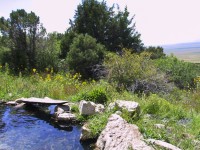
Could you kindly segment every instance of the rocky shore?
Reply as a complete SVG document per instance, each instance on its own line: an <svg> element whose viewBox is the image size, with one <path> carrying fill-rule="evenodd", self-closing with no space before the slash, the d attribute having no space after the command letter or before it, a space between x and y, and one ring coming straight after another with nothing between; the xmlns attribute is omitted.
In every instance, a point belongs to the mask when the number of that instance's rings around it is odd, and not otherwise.
<svg viewBox="0 0 200 150"><path fill-rule="evenodd" d="M154 139L145 139L140 132L139 127L134 124L130 124L121 117L122 111L126 111L130 117L138 118L140 114L140 106L137 102L131 101L121 100L117 100L111 103L106 107L101 104L95 104L94 102L82 100L78 103L69 103L65 101L55 100L45 97L44 99L31 97L33 98L22 98L12 101L5 103L8 105L13 105L16 109L24 107L26 105L30 105L44 106L49 105L56 104L53 115L56 121L60 121L68 123L73 122L77 122L77 114L72 112L72 107L77 107L78 109L79 115L90 116L90 115L101 114L108 110L113 112L108 119L107 125L106 126L101 133L96 142L95 147L96 150L124 150L128 149L141 150L151 150L159 148L162 149L175 150L179 150L181 149L169 143L162 141ZM79 140L84 141L90 140L93 138L90 130L88 126L87 122L84 122L82 128L82 133ZM155 128L161 128L159 129L165 128L165 125L161 124L154 124Z"/></svg>

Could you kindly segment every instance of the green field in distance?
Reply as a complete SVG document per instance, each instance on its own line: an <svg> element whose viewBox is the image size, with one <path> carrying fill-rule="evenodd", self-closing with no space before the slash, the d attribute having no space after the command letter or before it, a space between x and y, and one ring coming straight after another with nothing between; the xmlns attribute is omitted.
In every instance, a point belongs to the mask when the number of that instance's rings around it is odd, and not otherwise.
<svg viewBox="0 0 200 150"><path fill-rule="evenodd" d="M174 55L178 58L185 61L195 63L200 63L200 42L196 42L194 43L185 43L179 44L167 45L161 46L164 48L164 52L168 55L172 54Z"/></svg>

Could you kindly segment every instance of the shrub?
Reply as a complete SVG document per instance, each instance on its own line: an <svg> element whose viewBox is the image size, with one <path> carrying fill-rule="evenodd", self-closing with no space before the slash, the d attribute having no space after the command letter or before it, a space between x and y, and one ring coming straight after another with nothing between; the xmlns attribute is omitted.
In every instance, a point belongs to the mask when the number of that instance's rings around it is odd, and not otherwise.
<svg viewBox="0 0 200 150"><path fill-rule="evenodd" d="M96 103L100 103L103 104L107 102L108 101L108 97L107 97L105 89L101 88L97 87L99 88L96 88L88 92L86 92L80 93L76 95L73 97L72 96L72 101L78 101L83 100L83 99L88 101L92 101Z"/></svg>
<svg viewBox="0 0 200 150"><path fill-rule="evenodd" d="M156 74L156 69L151 60L150 59L150 54L145 52L140 54L131 54L131 52L127 50L122 51L122 55L118 55L111 53L107 55L104 65L108 71L108 73L107 77L110 82L115 83L117 84L117 88L122 89L120 88L125 88L127 89L134 84L138 80L148 80Z"/></svg>
<svg viewBox="0 0 200 150"><path fill-rule="evenodd" d="M154 94L150 95L145 102L144 106L143 113L152 114L158 117L165 118L177 119L181 119L185 118L187 114L185 114L184 109L180 107L172 104L166 100Z"/></svg>
<svg viewBox="0 0 200 150"><path fill-rule="evenodd" d="M86 35L81 34L74 38L73 42L70 46L70 50L67 56L66 60L69 66L69 69L77 73L79 73L81 74L83 78L89 78L94 77L93 74L93 67L95 67L95 65L99 64L102 62L104 55L104 46L100 44L98 44L94 38L86 34Z"/></svg>
<svg viewBox="0 0 200 150"><path fill-rule="evenodd" d="M191 87L195 87L194 78L200 74L200 68L198 65L191 63L182 61L177 59L176 57L172 56L168 56L168 57L161 59L156 60L156 65L161 71L165 72L168 76L168 80L173 81L178 87L182 89L185 88Z"/></svg>
<svg viewBox="0 0 200 150"><path fill-rule="evenodd" d="M89 92L89 93L85 95L85 99L91 101L93 101L97 103L105 103L107 101L107 97L105 91L102 89L96 89Z"/></svg>
<svg viewBox="0 0 200 150"><path fill-rule="evenodd" d="M151 58L152 59L156 59L165 57L166 56L163 51L163 48L158 46L159 47L148 46L150 47L148 47L144 50L151 53L150 59Z"/></svg>

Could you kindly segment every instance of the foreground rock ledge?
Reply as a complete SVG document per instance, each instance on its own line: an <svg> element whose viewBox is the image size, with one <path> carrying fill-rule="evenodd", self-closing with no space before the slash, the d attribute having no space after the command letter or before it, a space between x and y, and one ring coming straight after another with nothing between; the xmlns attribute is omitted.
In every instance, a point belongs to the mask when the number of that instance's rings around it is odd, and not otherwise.
<svg viewBox="0 0 200 150"><path fill-rule="evenodd" d="M99 150L126 150L130 149L137 150L153 150L153 148L147 145L143 140L143 138L137 126L132 124L129 124L117 114L112 114L109 119L105 129L103 130L98 139L96 145L96 149Z"/></svg>
<svg viewBox="0 0 200 150"><path fill-rule="evenodd" d="M159 140L152 139L148 139L147 141L154 145L158 146L162 149L173 150L181 150L181 149L169 143Z"/></svg>
<svg viewBox="0 0 200 150"><path fill-rule="evenodd" d="M29 98L20 98L14 101L18 103L34 104L41 104L52 105L63 104L67 103L67 101L59 100L55 100L47 97L43 98L40 98L33 97Z"/></svg>

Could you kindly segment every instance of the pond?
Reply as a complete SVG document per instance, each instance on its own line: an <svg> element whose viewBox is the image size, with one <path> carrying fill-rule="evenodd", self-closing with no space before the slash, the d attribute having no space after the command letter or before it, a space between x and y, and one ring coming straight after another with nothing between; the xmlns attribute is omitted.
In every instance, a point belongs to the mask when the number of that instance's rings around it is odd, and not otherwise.
<svg viewBox="0 0 200 150"><path fill-rule="evenodd" d="M90 149L87 143L81 144L79 140L81 132L81 126L72 125L72 126L66 123L61 125L55 122L52 118L51 112L48 114L43 112L38 111L35 107L26 107L22 109L14 109L13 107L0 104L0 149L3 150L77 150ZM55 106L51 106L48 108L52 111Z"/></svg>

